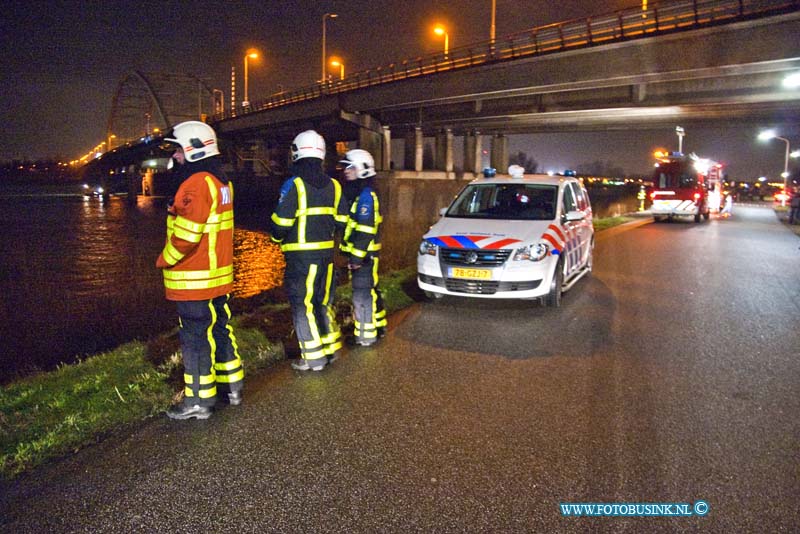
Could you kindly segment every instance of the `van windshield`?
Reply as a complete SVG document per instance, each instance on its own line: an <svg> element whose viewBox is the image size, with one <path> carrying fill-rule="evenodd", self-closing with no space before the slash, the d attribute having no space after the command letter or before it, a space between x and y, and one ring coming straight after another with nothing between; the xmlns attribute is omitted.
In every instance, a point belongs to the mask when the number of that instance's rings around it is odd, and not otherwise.
<svg viewBox="0 0 800 534"><path fill-rule="evenodd" d="M520 220L551 220L555 217L558 186L517 183L499 183L497 184L476 184L466 187L452 204L446 213L446 217L487 219Z"/></svg>

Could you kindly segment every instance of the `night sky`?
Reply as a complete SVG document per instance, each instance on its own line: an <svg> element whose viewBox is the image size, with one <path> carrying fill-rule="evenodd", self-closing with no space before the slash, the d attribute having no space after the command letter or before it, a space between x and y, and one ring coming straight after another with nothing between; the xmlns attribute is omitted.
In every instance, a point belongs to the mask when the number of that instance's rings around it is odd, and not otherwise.
<svg viewBox="0 0 800 534"><path fill-rule="evenodd" d="M254 102L283 87L289 89L315 83L321 70L321 30L323 13L334 12L340 16L327 22L328 54L341 56L349 73L442 50L442 41L431 33L434 22L443 22L449 29L451 48L489 38L491 0L348 0L284 1L274 0L211 2L188 1L82 1L6 0L0 13L1 71L0 102L0 159L58 157L68 160L78 157L103 140L114 94L120 80L130 71L188 73L205 79L211 87L223 90L229 105L231 65L236 65L240 83L245 50L254 46L263 56L249 62L249 99ZM653 148L678 149L674 131L651 131L512 136L510 151L523 150L541 163L540 170L571 168L596 160L607 161L629 173L648 172ZM730 174L742 180L782 172L784 143L777 141L764 144L754 140L760 126L748 128L687 131L683 148L727 163ZM539 25L639 6L640 1L538 0L497 0L497 37ZM780 133L791 138L794 150L800 131Z"/></svg>

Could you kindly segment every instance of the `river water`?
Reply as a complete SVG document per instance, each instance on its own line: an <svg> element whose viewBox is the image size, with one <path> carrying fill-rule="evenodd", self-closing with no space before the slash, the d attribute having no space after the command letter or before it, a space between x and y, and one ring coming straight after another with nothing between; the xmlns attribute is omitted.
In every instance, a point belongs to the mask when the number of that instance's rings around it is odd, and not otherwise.
<svg viewBox="0 0 800 534"><path fill-rule="evenodd" d="M164 243L166 202L164 198L138 197L134 203L117 196L105 202L85 198L63 187L0 189L0 370L0 384L39 370L50 370L62 362L69 363L134 339L144 340L176 327L177 319L173 304L165 300L160 272L153 265ZM415 264L419 238L437 218L439 208L446 206L465 182L434 180L385 180L379 186L384 217L384 249L381 259L383 271ZM237 189L235 243L235 295L239 298L251 297L281 284L284 264L279 248L270 242L266 227L275 202L273 194L263 194L277 188L244 183ZM259 194L250 194L256 186Z"/></svg>

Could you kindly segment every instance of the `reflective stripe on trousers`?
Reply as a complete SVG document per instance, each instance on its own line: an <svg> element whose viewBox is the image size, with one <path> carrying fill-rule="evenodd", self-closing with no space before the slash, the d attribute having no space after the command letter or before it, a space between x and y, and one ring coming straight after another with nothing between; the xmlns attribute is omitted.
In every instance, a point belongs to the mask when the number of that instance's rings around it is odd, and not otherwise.
<svg viewBox="0 0 800 534"><path fill-rule="evenodd" d="M229 322L231 315L228 303L229 295L224 295L210 300L196 301L176 301L180 322L179 334L185 371L184 375L186 403L214 406L217 394L241 390L244 373L235 336Z"/></svg>
<svg viewBox="0 0 800 534"><path fill-rule="evenodd" d="M386 313L381 293L377 288L378 282L378 270L379 258L370 255L358 270L351 271L351 279L355 334L358 339L367 340L377 338L377 328L387 326Z"/></svg>
<svg viewBox="0 0 800 534"><path fill-rule="evenodd" d="M307 254L287 255L287 264L284 283L292 309L294 325L302 357L307 360L317 360L332 354L341 347L341 335L333 307L335 288L335 282L332 258L320 257L307 258Z"/></svg>

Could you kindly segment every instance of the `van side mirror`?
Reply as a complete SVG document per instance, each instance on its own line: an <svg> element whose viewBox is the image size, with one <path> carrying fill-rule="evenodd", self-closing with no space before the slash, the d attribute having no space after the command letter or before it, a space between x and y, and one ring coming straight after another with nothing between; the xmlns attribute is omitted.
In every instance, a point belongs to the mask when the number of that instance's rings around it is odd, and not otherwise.
<svg viewBox="0 0 800 534"><path fill-rule="evenodd" d="M586 217L585 216L581 211L580 211L575 210L567 212L567 213L565 217L567 222L573 222L582 220Z"/></svg>
<svg viewBox="0 0 800 534"><path fill-rule="evenodd" d="M439 209L439 213L440 217L443 217L447 211L448 208L446 207Z"/></svg>

